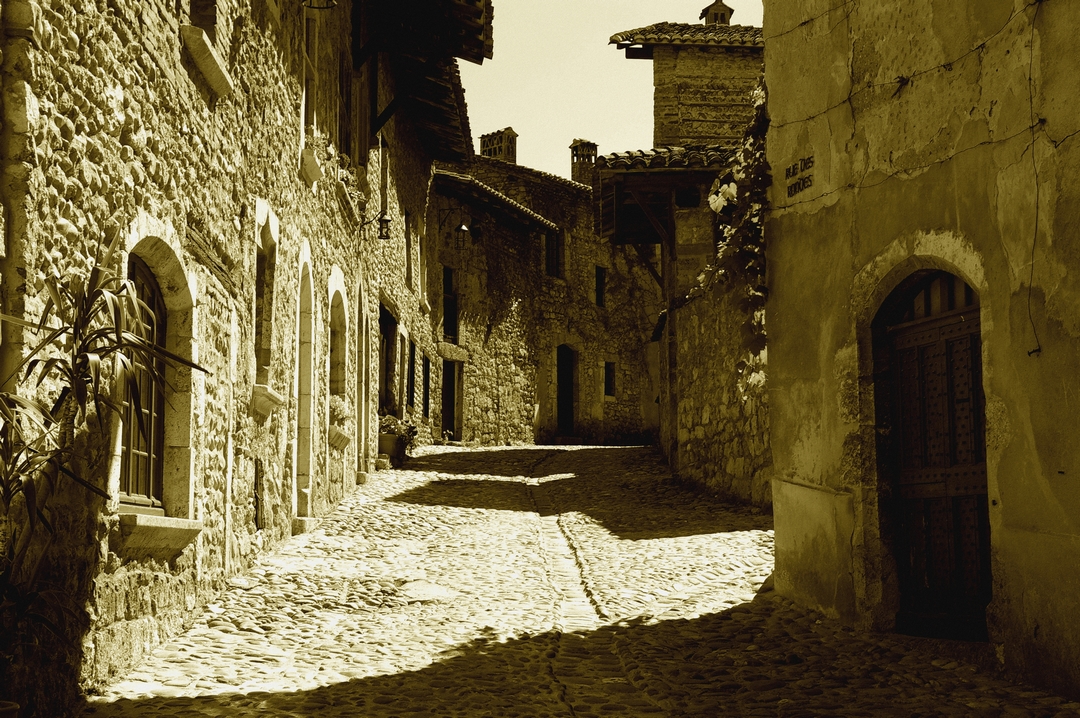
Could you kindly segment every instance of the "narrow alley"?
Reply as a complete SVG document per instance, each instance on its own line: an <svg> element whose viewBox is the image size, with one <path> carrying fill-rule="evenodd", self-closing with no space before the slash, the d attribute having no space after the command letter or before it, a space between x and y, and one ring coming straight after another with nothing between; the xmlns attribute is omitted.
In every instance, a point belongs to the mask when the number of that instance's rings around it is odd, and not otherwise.
<svg viewBox="0 0 1080 718"><path fill-rule="evenodd" d="M770 588L773 541L770 516L728 504L677 484L653 450L640 448L543 448L467 449L427 447L401 469L375 473L312 532L295 537L239 578L181 635L154 651L150 660L90 702L91 716L595 716L1070 716L1080 714L1080 705L1002 679L986 646L851 632L774 594Z"/></svg>

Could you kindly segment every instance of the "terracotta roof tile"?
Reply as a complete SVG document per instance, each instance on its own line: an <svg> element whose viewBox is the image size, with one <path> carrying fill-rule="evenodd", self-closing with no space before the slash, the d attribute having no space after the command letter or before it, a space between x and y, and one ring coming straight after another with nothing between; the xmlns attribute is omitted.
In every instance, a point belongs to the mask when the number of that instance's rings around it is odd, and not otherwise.
<svg viewBox="0 0 1080 718"><path fill-rule="evenodd" d="M610 38L610 44L617 44L620 48L632 45L707 45L740 47L745 46L764 46L762 28L750 26L714 24L710 25L661 22L643 28L617 33Z"/></svg>
<svg viewBox="0 0 1080 718"><path fill-rule="evenodd" d="M732 159L733 151L728 147L721 145L706 145L685 147L663 147L645 151L639 150L635 151L611 153L597 158L597 168L604 169L634 170L639 169L696 168L720 168L726 166Z"/></svg>

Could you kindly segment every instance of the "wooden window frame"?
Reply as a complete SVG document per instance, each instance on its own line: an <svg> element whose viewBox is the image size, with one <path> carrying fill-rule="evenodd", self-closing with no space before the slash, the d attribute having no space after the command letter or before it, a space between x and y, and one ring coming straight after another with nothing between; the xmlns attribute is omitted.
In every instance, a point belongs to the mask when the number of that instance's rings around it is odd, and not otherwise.
<svg viewBox="0 0 1080 718"><path fill-rule="evenodd" d="M143 512L164 515L163 496L163 475L166 402L164 388L160 381L155 381L149 370L134 357L133 365L140 392L139 409L144 419L141 426L136 413L135 401L125 400L121 452L121 468L119 498L121 503ZM153 315L145 318L151 329L153 342L164 349L167 330L167 312L162 292L156 277L144 260L130 253L128 263L128 276L135 285L136 295ZM163 359L158 359L155 363L159 377L164 377L165 367Z"/></svg>

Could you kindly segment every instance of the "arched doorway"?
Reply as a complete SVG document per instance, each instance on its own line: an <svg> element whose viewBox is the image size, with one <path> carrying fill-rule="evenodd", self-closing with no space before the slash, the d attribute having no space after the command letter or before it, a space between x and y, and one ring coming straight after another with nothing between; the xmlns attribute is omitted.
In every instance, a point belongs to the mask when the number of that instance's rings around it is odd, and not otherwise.
<svg viewBox="0 0 1080 718"><path fill-rule="evenodd" d="M962 279L943 271L920 271L909 277L886 299L873 324L879 473L882 480L882 529L896 562L899 603L896 630L919 635L980 640L986 639L986 608L991 596L990 541L985 453L985 411L983 398L979 302L977 294Z"/></svg>
<svg viewBox="0 0 1080 718"><path fill-rule="evenodd" d="M297 387L297 434L296 438L297 452L296 469L297 517L312 517L311 456L312 380L313 302L310 270L305 266L302 271L299 302L298 366Z"/></svg>

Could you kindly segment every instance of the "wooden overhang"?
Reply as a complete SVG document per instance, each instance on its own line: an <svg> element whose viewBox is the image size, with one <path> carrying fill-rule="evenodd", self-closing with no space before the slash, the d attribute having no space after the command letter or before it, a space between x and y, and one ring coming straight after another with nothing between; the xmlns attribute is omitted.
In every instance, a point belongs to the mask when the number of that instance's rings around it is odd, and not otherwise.
<svg viewBox="0 0 1080 718"><path fill-rule="evenodd" d="M389 64L393 78L392 97L380 107L378 83L369 83L372 137L378 133L388 120L402 110L416 129L424 148L434 159L451 162L466 161L473 153L472 140L456 57L479 64L493 55L493 0L376 0L365 4L355 0L353 19L353 59L356 70L368 64L370 76L378 77L380 58Z"/></svg>
<svg viewBox="0 0 1080 718"><path fill-rule="evenodd" d="M438 169L434 171L434 188L442 195L483 208L487 212L527 229L558 230L557 224L473 177L444 170Z"/></svg>
<svg viewBox="0 0 1080 718"><path fill-rule="evenodd" d="M628 245L662 244L669 246L674 234L674 211L677 203L686 207L690 201L677 201L696 192L696 202L708 201L701 190L710 187L715 178L731 163L732 150L718 146L696 148L662 148L644 152L618 153L597 159L598 202L596 222L597 234L615 244Z"/></svg>

